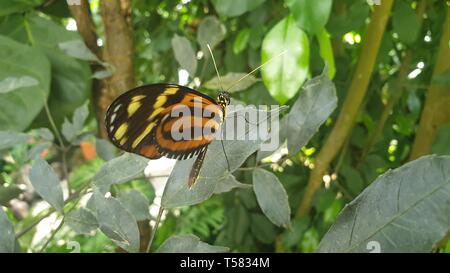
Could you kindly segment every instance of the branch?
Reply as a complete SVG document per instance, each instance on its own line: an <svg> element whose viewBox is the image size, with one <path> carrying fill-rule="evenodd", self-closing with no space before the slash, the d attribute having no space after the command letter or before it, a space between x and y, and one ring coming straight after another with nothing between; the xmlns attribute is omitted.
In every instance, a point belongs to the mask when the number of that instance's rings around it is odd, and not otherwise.
<svg viewBox="0 0 450 273"><path fill-rule="evenodd" d="M318 156L315 162L315 167L312 171L300 206L297 212L297 216L305 215L309 213L314 195L321 185L322 181L322 177L327 170L331 162L335 157L341 148L349 134L354 124L356 117L366 93L373 70L380 45L390 13L393 2L393 0L384 0L381 5L376 7L368 27L367 36L361 52L353 79L349 90L346 99L343 104L342 109L332 130Z"/></svg>
<svg viewBox="0 0 450 273"><path fill-rule="evenodd" d="M68 7L72 15L76 22L78 31L82 37L86 44L89 49L100 59L100 50L97 44L97 39L96 28L92 18L88 0L81 0L80 5L69 5Z"/></svg>
<svg viewBox="0 0 450 273"><path fill-rule="evenodd" d="M450 86L436 85L431 82L427 94L427 96L414 143L412 149L410 160L413 160L423 155L431 153L431 148L439 128L450 121ZM447 17L443 27L440 43L432 78L433 79L448 69L450 69L450 49L448 42L450 39L450 6L447 5Z"/></svg>

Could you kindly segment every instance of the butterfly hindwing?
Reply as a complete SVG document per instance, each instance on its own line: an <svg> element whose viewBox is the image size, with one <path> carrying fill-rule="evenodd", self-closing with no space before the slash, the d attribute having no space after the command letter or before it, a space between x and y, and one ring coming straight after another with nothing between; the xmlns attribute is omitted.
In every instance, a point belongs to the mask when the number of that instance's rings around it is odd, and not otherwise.
<svg viewBox="0 0 450 273"><path fill-rule="evenodd" d="M223 116L223 109L211 98L190 88L173 84L152 84L133 89L121 95L112 103L107 112L105 123L109 137L115 145L126 151L139 154L152 159L164 156L171 158L186 159L198 153L214 139L212 133L207 133L217 131ZM188 139L180 138L180 134L173 134L173 127L183 132L183 136L190 135ZM200 117L194 120L194 116ZM203 132L199 136L198 132Z"/></svg>

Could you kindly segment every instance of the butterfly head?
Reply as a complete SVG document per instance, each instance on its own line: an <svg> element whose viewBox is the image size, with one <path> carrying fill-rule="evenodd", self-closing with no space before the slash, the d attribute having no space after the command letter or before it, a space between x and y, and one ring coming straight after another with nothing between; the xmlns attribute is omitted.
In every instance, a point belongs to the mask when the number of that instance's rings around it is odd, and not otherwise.
<svg viewBox="0 0 450 273"><path fill-rule="evenodd" d="M224 91L220 91L218 94L217 101L220 106L224 108L230 104L230 94L228 92Z"/></svg>

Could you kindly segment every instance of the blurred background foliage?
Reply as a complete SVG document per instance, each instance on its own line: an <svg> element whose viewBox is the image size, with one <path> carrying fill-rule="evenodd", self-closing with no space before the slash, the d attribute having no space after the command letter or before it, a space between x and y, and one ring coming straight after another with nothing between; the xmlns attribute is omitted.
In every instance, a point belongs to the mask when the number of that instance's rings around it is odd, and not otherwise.
<svg viewBox="0 0 450 273"><path fill-rule="evenodd" d="M98 226L83 231L75 222L91 217L91 213L71 215L70 225L57 224L58 214L33 189L27 176L32 161L44 159L53 167L57 181L61 180L66 200L61 211L69 211L88 200L85 194L91 191L89 183L106 162L119 154L104 138L103 119L106 108L117 95L135 86L160 82L170 82L188 85L215 97L218 85L214 68L205 45L211 45L221 75L232 82L242 73L247 73L273 57L273 62L254 74L232 92L233 99L252 105L284 104L292 107L297 100L305 82L325 71L335 84L338 107L303 148L293 156L282 152L264 168L274 173L286 190L292 215L289 228L278 227L265 217L252 190L236 189L213 197L199 204L166 211L151 248L155 250L172 235L194 234L207 244L225 246L237 252L314 252L342 209L383 173L425 154L449 155L450 121L449 103L450 63L448 29L449 0L381 0L382 7L374 6L364 0L320 1L292 0L279 1L251 0L169 0L109 1L91 0L69 1L33 0L0 0L0 153L0 204L6 207L6 215L13 226L21 251L69 252L73 249L85 252L109 252L120 251L106 232L95 231ZM148 180L142 178L112 186L111 194L131 207L135 197L152 208L138 220L142 251L146 249L152 229L147 220L155 221L154 209L160 198ZM241 183L252 183L252 173L238 170L234 175ZM444 241L436 250L450 253L450 245ZM253 154L244 165L253 167L258 161Z"/></svg>

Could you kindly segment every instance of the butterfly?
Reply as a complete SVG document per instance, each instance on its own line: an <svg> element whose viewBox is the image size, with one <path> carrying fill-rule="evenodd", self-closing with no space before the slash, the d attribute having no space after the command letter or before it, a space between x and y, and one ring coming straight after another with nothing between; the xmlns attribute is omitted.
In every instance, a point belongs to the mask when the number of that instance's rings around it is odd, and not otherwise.
<svg viewBox="0 0 450 273"><path fill-rule="evenodd" d="M141 155L150 159L157 159L163 156L174 159L186 159L198 155L191 170L188 180L188 185L191 189L197 180L208 146L215 138L225 118L225 107L230 104L230 94L225 91L219 92L216 100L193 89L181 85L161 83L141 86L128 91L122 94L114 100L107 110L105 120L106 130L109 138L115 146L125 151Z"/></svg>

